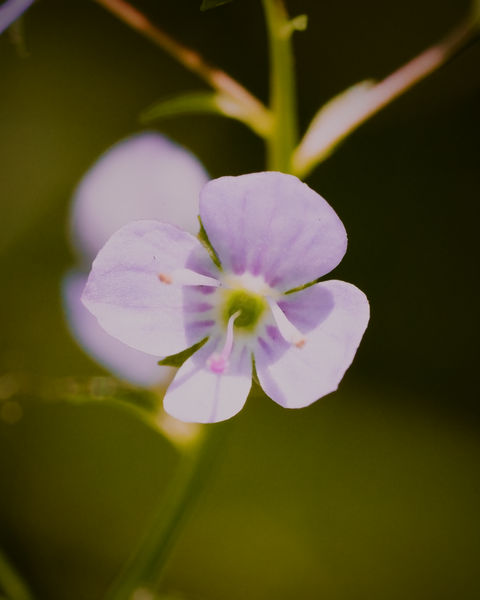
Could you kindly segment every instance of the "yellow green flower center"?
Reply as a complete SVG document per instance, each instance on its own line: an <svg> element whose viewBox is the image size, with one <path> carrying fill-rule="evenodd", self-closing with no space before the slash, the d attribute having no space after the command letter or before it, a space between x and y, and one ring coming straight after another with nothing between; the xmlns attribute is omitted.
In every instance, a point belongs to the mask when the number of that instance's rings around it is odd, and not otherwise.
<svg viewBox="0 0 480 600"><path fill-rule="evenodd" d="M253 329L257 324L261 316L268 305L263 296L242 290L224 290L225 300L222 311L222 318L226 326L229 318L239 310L241 314L235 319L234 326L238 328Z"/></svg>

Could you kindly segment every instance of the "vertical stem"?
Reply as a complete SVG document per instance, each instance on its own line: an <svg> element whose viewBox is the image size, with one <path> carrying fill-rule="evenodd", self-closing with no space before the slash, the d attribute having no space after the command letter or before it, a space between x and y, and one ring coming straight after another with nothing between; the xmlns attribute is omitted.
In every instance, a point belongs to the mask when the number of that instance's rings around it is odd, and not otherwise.
<svg viewBox="0 0 480 600"><path fill-rule="evenodd" d="M166 501L160 508L141 544L136 552L107 593L104 600L131 600L132 594L140 588L156 589L161 579L169 557L181 532L198 500L213 466L221 453L221 446L230 428L230 422L206 426L200 439L185 455Z"/></svg>
<svg viewBox="0 0 480 600"><path fill-rule="evenodd" d="M297 143L297 113L293 57L291 39L292 29L289 25L288 17L282 0L262 0L266 20L270 49L271 77L270 81L271 89L271 106L274 120L272 132L267 140L267 169L292 173L291 162L292 153Z"/></svg>

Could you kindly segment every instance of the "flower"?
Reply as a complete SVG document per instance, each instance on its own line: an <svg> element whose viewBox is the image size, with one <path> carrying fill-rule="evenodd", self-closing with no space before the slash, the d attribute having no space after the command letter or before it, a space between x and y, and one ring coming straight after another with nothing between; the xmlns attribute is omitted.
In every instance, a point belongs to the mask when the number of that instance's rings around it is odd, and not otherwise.
<svg viewBox="0 0 480 600"><path fill-rule="evenodd" d="M93 260L108 239L125 224L138 219L158 219L175 224L195 235L198 231L198 194L210 178L199 160L187 150L159 134L149 132L133 136L116 144L101 157L82 179L74 195L70 221L70 228L73 244L80 261L89 269Z"/></svg>
<svg viewBox="0 0 480 600"><path fill-rule="evenodd" d="M96 362L112 374L135 385L147 388L168 384L172 377L172 369L158 366L159 359L129 347L111 336L99 325L97 320L85 307L81 301L81 296L86 284L88 275L82 271L76 270L71 270L65 276L62 283L63 306L69 330L71 334L80 347Z"/></svg>
<svg viewBox="0 0 480 600"><path fill-rule="evenodd" d="M27 10L34 1L35 0L8 0L0 6L0 34L6 29Z"/></svg>
<svg viewBox="0 0 480 600"><path fill-rule="evenodd" d="M71 236L80 267L72 270L65 277L62 284L63 302L69 328L73 336L83 349L110 372L137 385L148 387L168 382L172 376L172 369L158 366L158 359L129 347L107 334L80 300L93 259L114 232L133 219L161 219L175 223L193 234L198 232L198 194L209 178L201 163L188 151L160 135L153 133L143 133L122 141L106 152L84 176L74 195L70 221Z"/></svg>
<svg viewBox="0 0 480 600"><path fill-rule="evenodd" d="M156 221L138 221L130 223L112 236L95 260L81 300L108 333L131 347L149 354L167 356L182 352L193 346L196 350L179 369L165 396L164 408L172 416L186 422L217 422L230 418L242 409L250 389L254 364L259 383L267 395L285 408L300 408L335 390L353 359L369 319L369 306L365 295L353 285L339 281L316 282L340 263L346 249L346 233L340 219L324 199L295 177L274 171L234 177L223 177L206 184L200 194L200 215L210 246L210 252L192 235L168 224Z"/></svg>

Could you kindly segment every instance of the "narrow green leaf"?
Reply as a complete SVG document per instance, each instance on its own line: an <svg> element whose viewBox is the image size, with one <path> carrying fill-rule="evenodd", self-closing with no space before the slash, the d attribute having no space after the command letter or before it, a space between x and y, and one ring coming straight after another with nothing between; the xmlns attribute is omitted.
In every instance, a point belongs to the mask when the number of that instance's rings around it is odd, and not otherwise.
<svg viewBox="0 0 480 600"><path fill-rule="evenodd" d="M233 1L231 0L203 0L203 2L200 8L200 10L204 11L208 9L216 7L227 3Z"/></svg>
<svg viewBox="0 0 480 600"><path fill-rule="evenodd" d="M284 294L286 295L298 292L303 290L316 284L320 282L322 278L321 277L312 281L289 290Z"/></svg>
<svg viewBox="0 0 480 600"><path fill-rule="evenodd" d="M217 93L213 92L200 92L192 92L173 98L160 101L140 114L140 120L143 124L156 119L168 118L188 114L193 114L210 113L223 114L216 101Z"/></svg>
<svg viewBox="0 0 480 600"><path fill-rule="evenodd" d="M147 123L153 120L174 117L191 114L211 114L235 119L245 124L261 137L265 137L270 133L271 125L271 116L268 110L258 110L258 107L254 107L240 103L237 99L221 92L202 92L191 92L172 98L160 101L140 114L139 119L141 123Z"/></svg>
<svg viewBox="0 0 480 600"><path fill-rule="evenodd" d="M205 344L208 338L204 338L203 340L187 349L177 354L169 356L165 358L157 363L162 366L166 366L179 367L183 365L186 360Z"/></svg>
<svg viewBox="0 0 480 600"><path fill-rule="evenodd" d="M219 269L222 269L221 264L217 255L209 240L208 236L205 230L202 222L200 216L197 217L200 223L200 230L197 237L209 254L212 260Z"/></svg>

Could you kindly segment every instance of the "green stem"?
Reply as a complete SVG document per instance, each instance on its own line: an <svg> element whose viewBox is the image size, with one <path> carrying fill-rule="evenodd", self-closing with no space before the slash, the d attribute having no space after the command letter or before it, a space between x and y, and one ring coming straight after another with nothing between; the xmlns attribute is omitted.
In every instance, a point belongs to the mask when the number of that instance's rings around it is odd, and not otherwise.
<svg viewBox="0 0 480 600"><path fill-rule="evenodd" d="M1 549L0 550L0 586L5 594L7 595L8 600L33 600L33 596L27 586Z"/></svg>
<svg viewBox="0 0 480 600"><path fill-rule="evenodd" d="M230 428L230 422L206 426L197 443L186 452L166 501L161 507L151 526L136 552L107 593L105 600L131 600L132 595L139 587L154 590L158 587L168 560L178 538L199 498L214 464L221 453L221 446Z"/></svg>
<svg viewBox="0 0 480 600"><path fill-rule="evenodd" d="M292 29L282 0L262 0L269 38L271 69L270 89L271 99L271 109L273 113L273 129L267 140L267 169L291 173L291 157L298 139L296 97L293 58L291 39Z"/></svg>

